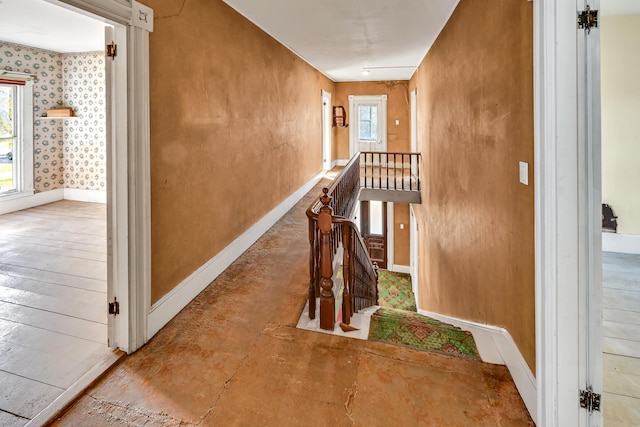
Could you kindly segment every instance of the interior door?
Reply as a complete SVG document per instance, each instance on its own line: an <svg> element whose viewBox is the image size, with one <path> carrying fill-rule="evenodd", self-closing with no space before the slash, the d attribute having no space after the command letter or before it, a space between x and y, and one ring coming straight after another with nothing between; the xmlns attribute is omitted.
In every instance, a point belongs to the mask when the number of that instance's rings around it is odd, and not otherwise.
<svg viewBox="0 0 640 427"><path fill-rule="evenodd" d="M386 215L387 209L387 203L379 201L362 201L360 209L361 223L360 229L368 251L372 261L377 263L380 268L387 269L387 219Z"/></svg>
<svg viewBox="0 0 640 427"><path fill-rule="evenodd" d="M387 152L387 120L386 107L387 95L362 96L349 95L350 105L350 152L351 158L357 152Z"/></svg>
<svg viewBox="0 0 640 427"><path fill-rule="evenodd" d="M601 209L601 145L600 52L600 30L596 27L588 29L578 29L578 87L579 153L580 158L579 175L585 183L580 202L580 221L583 225L580 235L585 244L580 245L582 252L578 255L585 268L581 268L580 306L580 317L585 319L583 327L586 347L584 364L587 368L581 390L592 390L601 396L603 391L602 332L602 252ZM588 407L587 426L601 426L603 422L602 410L589 411ZM599 0L578 0L578 11L599 9Z"/></svg>

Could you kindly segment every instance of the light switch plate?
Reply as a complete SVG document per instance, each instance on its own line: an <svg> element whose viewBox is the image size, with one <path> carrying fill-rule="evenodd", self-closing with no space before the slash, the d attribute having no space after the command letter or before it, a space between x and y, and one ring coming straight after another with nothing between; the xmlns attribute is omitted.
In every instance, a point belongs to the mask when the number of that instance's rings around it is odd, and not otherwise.
<svg viewBox="0 0 640 427"><path fill-rule="evenodd" d="M519 164L519 178L521 183L525 185L528 185L528 163L520 161Z"/></svg>
<svg viewBox="0 0 640 427"><path fill-rule="evenodd" d="M399 125L399 120L396 120L395 123L397 125Z"/></svg>

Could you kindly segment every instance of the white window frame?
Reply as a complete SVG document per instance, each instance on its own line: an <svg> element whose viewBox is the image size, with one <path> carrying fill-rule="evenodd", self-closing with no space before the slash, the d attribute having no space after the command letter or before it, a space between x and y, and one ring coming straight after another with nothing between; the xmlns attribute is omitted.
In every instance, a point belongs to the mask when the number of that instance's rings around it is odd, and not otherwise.
<svg viewBox="0 0 640 427"><path fill-rule="evenodd" d="M359 151L359 144L358 140L359 134L359 118L358 113L360 105L373 105L379 103L380 107L378 114L379 123L378 136L378 140L380 140L381 150L386 152L387 146L387 95L365 95L359 96L353 95L349 95L349 119L350 159Z"/></svg>
<svg viewBox="0 0 640 427"><path fill-rule="evenodd" d="M3 71L2 76L6 80L24 81L25 85L16 85L15 100L14 110L18 112L15 118L18 137L16 142L13 147L14 153L14 168L15 190L0 193L0 202L33 195L34 191L33 182L33 82L30 75L24 73Z"/></svg>

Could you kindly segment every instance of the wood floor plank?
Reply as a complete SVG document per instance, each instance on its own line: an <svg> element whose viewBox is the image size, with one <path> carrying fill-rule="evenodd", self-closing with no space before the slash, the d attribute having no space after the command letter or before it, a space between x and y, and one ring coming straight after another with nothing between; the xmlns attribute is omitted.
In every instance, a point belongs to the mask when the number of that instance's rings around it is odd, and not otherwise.
<svg viewBox="0 0 640 427"><path fill-rule="evenodd" d="M61 274L43 270L33 269L17 266L0 264L0 274L17 277L21 277L53 284L101 292L106 292L107 286L106 280L102 279L95 279L65 274Z"/></svg>
<svg viewBox="0 0 640 427"><path fill-rule="evenodd" d="M58 249L62 251L67 250L74 250L98 253L106 254L107 250L106 245L89 244L66 241L47 240L36 237L28 237L22 236L18 241L23 243L49 247ZM2 236L3 241L11 241L15 242L17 240L7 236Z"/></svg>
<svg viewBox="0 0 640 427"><path fill-rule="evenodd" d="M71 303L65 299L46 295L37 294L32 292L3 287L0 287L0 301L17 305L50 312L103 324L107 324L107 315L106 304L102 303L95 304L89 303Z"/></svg>
<svg viewBox="0 0 640 427"><path fill-rule="evenodd" d="M640 342L640 328L636 325L626 323L618 322L614 322L606 320L603 323L603 337L619 338L632 341Z"/></svg>
<svg viewBox="0 0 640 427"><path fill-rule="evenodd" d="M604 377L604 391L610 393L640 399L640 376L617 372L613 372L609 371Z"/></svg>
<svg viewBox="0 0 640 427"><path fill-rule="evenodd" d="M615 289L609 289L603 293L603 307L631 311L638 311L638 307L640 307L640 292Z"/></svg>
<svg viewBox="0 0 640 427"><path fill-rule="evenodd" d="M610 309L603 309L603 316L604 320L637 325L640 325L640 313L633 311Z"/></svg>
<svg viewBox="0 0 640 427"><path fill-rule="evenodd" d="M613 338L603 337L603 349L604 353L615 354L624 356L640 358L640 342L626 340L617 338Z"/></svg>
<svg viewBox="0 0 640 427"><path fill-rule="evenodd" d="M82 361L101 349L106 349L105 345L71 336L0 319L0 340L5 343L14 344L40 351L47 352L55 356L62 357L78 361Z"/></svg>
<svg viewBox="0 0 640 427"><path fill-rule="evenodd" d="M635 398L608 393L604 393L603 398L603 413L605 420L611 420L616 422L629 423L634 426L640 426L640 400ZM609 427L609 423L605 423L605 427Z"/></svg>
<svg viewBox="0 0 640 427"><path fill-rule="evenodd" d="M107 328L105 324L98 323L59 314L3 302L0 300L0 318L8 321L12 321L47 330L80 338L98 343L107 344Z"/></svg>
<svg viewBox="0 0 640 427"><path fill-rule="evenodd" d="M76 380L90 369L91 365L96 363L96 361L87 359L81 361L59 357L48 353L29 348L13 343L0 342L0 371L8 372L21 377L29 379L63 389L65 389L72 385Z"/></svg>
<svg viewBox="0 0 640 427"><path fill-rule="evenodd" d="M1 262L2 265L9 265L39 270L61 274L90 278L99 280L106 278L106 270L107 266L106 262L87 260L75 259L60 255L49 254L45 257L40 257L35 254L23 255L25 254L5 254Z"/></svg>
<svg viewBox="0 0 640 427"><path fill-rule="evenodd" d="M83 303L102 305L106 304L106 288L102 291L90 290L62 285L49 283L0 273L0 287L22 290L44 295L61 298L68 301L70 304Z"/></svg>
<svg viewBox="0 0 640 427"><path fill-rule="evenodd" d="M63 390L63 389L49 385L0 370L0 398L0 409L25 418L30 419L42 410L58 396ZM24 425L27 422L23 421L20 425Z"/></svg>
<svg viewBox="0 0 640 427"><path fill-rule="evenodd" d="M38 237L45 240L62 241L71 241L77 243L100 245L106 245L106 237L89 234L78 233L66 231L60 231L53 229L42 229L26 228L12 227L5 223L0 222L0 234L7 236L14 236L16 239L24 237Z"/></svg>
<svg viewBox="0 0 640 427"><path fill-rule="evenodd" d="M40 245L21 242L16 242L0 238L0 260L2 260L5 254L38 254L39 256L52 254L53 255L63 254L65 256L73 259L74 258L82 260L92 260L106 263L107 259L106 253L93 252L89 252L81 250L69 249L62 251L58 248L50 246Z"/></svg>
<svg viewBox="0 0 640 427"><path fill-rule="evenodd" d="M0 408L0 426L7 427L22 427L27 423L29 419L20 417L4 411ZM0 395L2 394L0 391Z"/></svg>
<svg viewBox="0 0 640 427"><path fill-rule="evenodd" d="M629 374L634 375L640 377L640 359L636 358L629 357L611 354L603 354L603 367L604 371L610 371Z"/></svg>

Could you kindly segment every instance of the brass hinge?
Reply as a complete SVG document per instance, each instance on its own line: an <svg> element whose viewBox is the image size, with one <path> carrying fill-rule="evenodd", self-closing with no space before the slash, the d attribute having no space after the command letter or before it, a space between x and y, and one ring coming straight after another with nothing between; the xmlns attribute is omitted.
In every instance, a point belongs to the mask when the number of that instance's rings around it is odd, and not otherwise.
<svg viewBox="0 0 640 427"><path fill-rule="evenodd" d="M586 390L580 390L579 403L580 401L580 407L587 409L588 412L600 411L601 395L594 392L590 385Z"/></svg>
<svg viewBox="0 0 640 427"><path fill-rule="evenodd" d="M108 303L108 314L111 315L117 316L119 313L119 302L118 302L116 297L114 297L114 301Z"/></svg>
<svg viewBox="0 0 640 427"><path fill-rule="evenodd" d="M117 54L117 46L115 43L111 43L106 45L106 56L108 57L115 58Z"/></svg>
<svg viewBox="0 0 640 427"><path fill-rule="evenodd" d="M586 9L577 13L577 20L579 29L584 29L587 34L589 34L592 28L598 28L598 10L593 10L587 5Z"/></svg>

